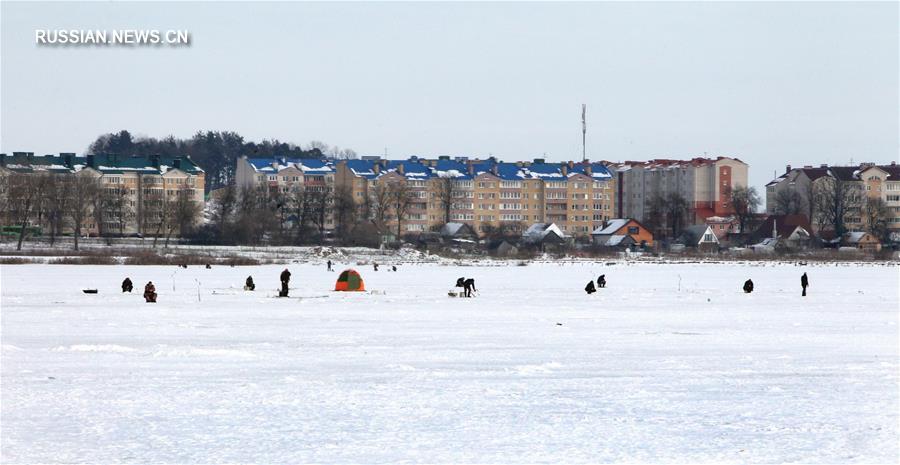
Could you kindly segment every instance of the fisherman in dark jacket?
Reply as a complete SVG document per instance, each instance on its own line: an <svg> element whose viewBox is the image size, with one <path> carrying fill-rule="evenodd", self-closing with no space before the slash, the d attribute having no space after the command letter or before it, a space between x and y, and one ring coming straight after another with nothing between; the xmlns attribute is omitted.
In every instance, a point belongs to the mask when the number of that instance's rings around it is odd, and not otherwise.
<svg viewBox="0 0 900 465"><path fill-rule="evenodd" d="M806 290L809 285L808 279L806 273L803 273L802 277L801 275L802 296L806 296Z"/></svg>
<svg viewBox="0 0 900 465"><path fill-rule="evenodd" d="M133 284L130 278L126 277L122 283L121 285L123 294L125 292L132 292L133 288Z"/></svg>
<svg viewBox="0 0 900 465"><path fill-rule="evenodd" d="M754 290L754 285L751 279L748 279L744 284L743 289L745 293L750 293Z"/></svg>
<svg viewBox="0 0 900 465"><path fill-rule="evenodd" d="M593 279L592 281L589 281L585 288L585 292L589 295L597 291L596 290Z"/></svg>
<svg viewBox="0 0 900 465"><path fill-rule="evenodd" d="M475 280L472 278L470 278L465 280L463 284L464 290L464 296L467 297L472 297L472 293L473 291L477 291L475 288Z"/></svg>
<svg viewBox="0 0 900 465"><path fill-rule="evenodd" d="M456 283L455 287L460 287L460 288L464 287L465 278L463 276L456 281Z"/></svg>
<svg viewBox="0 0 900 465"><path fill-rule="evenodd" d="M255 284L253 280L252 276L248 276L246 280L244 289L246 290L253 291L255 290Z"/></svg>
<svg viewBox="0 0 900 465"><path fill-rule="evenodd" d="M146 302L151 303L155 303L156 301L157 295L155 291L155 287L151 281L146 284L143 296L144 296Z"/></svg>
<svg viewBox="0 0 900 465"><path fill-rule="evenodd" d="M332 271L332 264L331 260L328 260L327 263L327 271Z"/></svg>
<svg viewBox="0 0 900 465"><path fill-rule="evenodd" d="M281 288L279 295L281 297L288 297L288 286L290 279L291 274L287 268L280 274Z"/></svg>
<svg viewBox="0 0 900 465"><path fill-rule="evenodd" d="M597 280L597 287L601 288L605 288L606 283L605 276L606 275L601 275Z"/></svg>

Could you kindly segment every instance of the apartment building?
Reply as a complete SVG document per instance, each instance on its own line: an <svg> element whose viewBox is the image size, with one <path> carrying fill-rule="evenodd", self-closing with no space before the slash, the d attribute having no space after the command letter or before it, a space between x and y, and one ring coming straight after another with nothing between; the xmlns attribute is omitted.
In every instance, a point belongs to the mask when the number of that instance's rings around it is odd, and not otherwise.
<svg viewBox="0 0 900 465"><path fill-rule="evenodd" d="M324 229L331 230L335 227L332 207L333 201L332 195L335 191L335 168L331 160L311 159L263 158L251 158L244 156L237 160L235 172L235 184L240 190L250 189L258 192L262 191L273 197L280 197L289 201L293 199L309 201L313 201L316 193L327 194L322 197L329 207L325 209Z"/></svg>
<svg viewBox="0 0 900 465"><path fill-rule="evenodd" d="M336 164L336 186L346 186L361 208L378 203L379 187L403 181L412 193L413 199L402 226L404 234L433 230L449 221L466 223L482 234L498 228L511 228L514 232L532 223L554 222L568 234L586 237L595 229L614 216L615 194L615 180L607 168L600 163L548 163L540 159L529 162L503 162L493 158L485 160L443 157L436 160L413 157L407 160L386 160L375 158L340 161Z"/></svg>
<svg viewBox="0 0 900 465"><path fill-rule="evenodd" d="M748 165L739 159L721 156L714 159L698 157L689 160L655 159L647 161L629 161L611 164L618 177L617 208L617 217L629 217L641 221L648 221L649 203L657 196L667 198L673 194L678 194L688 203L688 224L701 224L710 216L727 216L733 213L733 208L730 204L730 193L735 187L748 185Z"/></svg>
<svg viewBox="0 0 900 465"><path fill-rule="evenodd" d="M843 184L852 199L848 204L844 218L845 224L849 231L864 231L867 227L864 211L866 198L879 198L884 201L888 211L887 224L892 233L900 233L900 167L894 161L887 165L878 165L874 163L864 163L852 166L809 165L797 168L787 165L784 174L766 184L766 213L771 214L784 214L801 213L808 217L816 233L827 231L830 226L822 222L814 199L828 190L824 185L834 182Z"/></svg>
<svg viewBox="0 0 900 465"><path fill-rule="evenodd" d="M73 153L37 156L30 152L15 152L10 156L0 153L0 176L32 176L41 175L64 176L90 176L99 183L102 200L94 203L104 210L98 214L92 213L82 226L83 233L94 235L151 235L164 233L165 216L177 198L184 197L195 204L197 211L202 211L204 203L205 172L188 157L128 157L109 154L77 156ZM42 226L43 218L35 218L33 223ZM64 232L71 232L71 224Z"/></svg>

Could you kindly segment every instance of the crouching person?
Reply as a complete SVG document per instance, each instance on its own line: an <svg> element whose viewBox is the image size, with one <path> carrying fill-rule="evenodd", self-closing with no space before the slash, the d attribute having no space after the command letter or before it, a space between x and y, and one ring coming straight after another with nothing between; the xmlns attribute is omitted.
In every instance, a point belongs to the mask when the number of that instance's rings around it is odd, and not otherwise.
<svg viewBox="0 0 900 465"><path fill-rule="evenodd" d="M254 291L255 289L255 284L253 280L252 276L248 276L245 283L244 290L250 291Z"/></svg>
<svg viewBox="0 0 900 465"><path fill-rule="evenodd" d="M155 303L157 298L157 294L155 291L155 285L151 281L146 284L143 296L144 296L146 303Z"/></svg>
<svg viewBox="0 0 900 465"><path fill-rule="evenodd" d="M589 281L585 288L585 292L589 295L595 292L596 292L596 288L592 279L591 281Z"/></svg>
<svg viewBox="0 0 900 465"><path fill-rule="evenodd" d="M745 293L750 293L753 291L754 287L752 280L748 279L744 284L743 289Z"/></svg>
<svg viewBox="0 0 900 465"><path fill-rule="evenodd" d="M126 277L121 284L122 292L132 292L133 288L133 284L130 278Z"/></svg>

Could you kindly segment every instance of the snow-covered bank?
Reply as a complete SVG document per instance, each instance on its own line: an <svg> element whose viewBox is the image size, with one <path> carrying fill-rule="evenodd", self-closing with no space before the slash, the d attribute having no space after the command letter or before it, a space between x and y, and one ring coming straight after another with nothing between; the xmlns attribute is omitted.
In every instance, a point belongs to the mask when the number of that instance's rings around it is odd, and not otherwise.
<svg viewBox="0 0 900 465"><path fill-rule="evenodd" d="M2 462L499 462L898 462L898 268L881 266L836 266L668 264L606 265L587 261L561 264L533 263L523 267L462 267L402 263L397 273L358 267L372 293L331 293L337 273L326 273L321 265L292 265L292 299L273 298L282 265L204 269L200 267L23 265L0 267L2 334ZM138 289L152 279L160 295L158 304L145 304L138 293L122 295L117 286L128 275ZM475 277L479 298L451 299L445 293L459 276ZM589 297L582 290L585 283L603 272L610 286ZM811 280L810 297L800 298L799 275L806 270ZM250 273L259 287L254 294L239 289ZM757 292L745 295L739 288L746 278L753 278ZM100 288L97 296L80 293L86 287Z"/></svg>

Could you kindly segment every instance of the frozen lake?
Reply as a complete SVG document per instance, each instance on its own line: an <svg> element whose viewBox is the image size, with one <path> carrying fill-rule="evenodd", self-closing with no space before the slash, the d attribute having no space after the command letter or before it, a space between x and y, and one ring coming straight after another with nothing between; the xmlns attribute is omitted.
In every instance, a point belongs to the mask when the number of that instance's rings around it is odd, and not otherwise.
<svg viewBox="0 0 900 465"><path fill-rule="evenodd" d="M267 462L805 462L898 462L900 365L898 355L898 267L877 266L584 264L500 267L402 266L397 273L358 267L371 293L331 293L337 274L312 265L292 265L292 299L274 299L282 265L205 269L194 267L21 265L0 267L2 335L2 462ZM481 295L473 299L450 299L446 293L460 276L474 277ZM603 272L610 286L588 297L582 288ZM159 304L145 304L140 293L148 279L157 285ZM811 282L809 297L800 298L799 277L805 270ZM126 275L134 281L135 293L122 295L118 285ZM239 289L250 273L258 286L255 293ZM744 295L740 285L752 277L757 291ZM96 296L81 293L87 287L100 289Z"/></svg>

